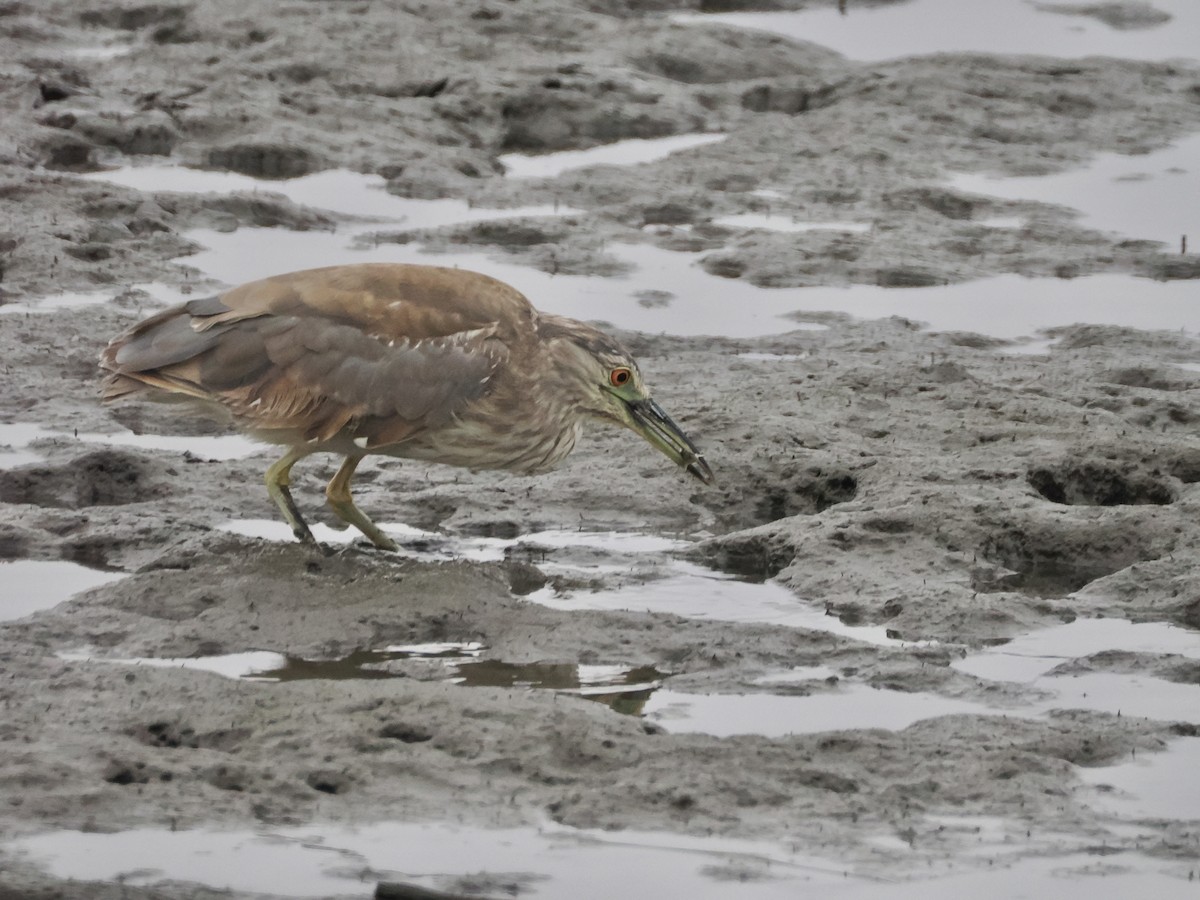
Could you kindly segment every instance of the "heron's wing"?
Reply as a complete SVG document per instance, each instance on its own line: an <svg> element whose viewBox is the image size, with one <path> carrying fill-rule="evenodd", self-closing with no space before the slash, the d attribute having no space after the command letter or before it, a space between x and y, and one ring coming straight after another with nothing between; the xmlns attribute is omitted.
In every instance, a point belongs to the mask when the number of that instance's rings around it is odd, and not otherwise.
<svg viewBox="0 0 1200 900"><path fill-rule="evenodd" d="M500 281L478 273L441 267L395 264L361 264L308 270L275 276L238 287L213 300L200 302L211 304L194 313L205 317L201 330L227 322L264 315L310 315L348 322L382 338L415 340L447 336L492 325L519 333L531 328L537 314L524 295Z"/></svg>
<svg viewBox="0 0 1200 900"><path fill-rule="evenodd" d="M143 386L219 402L250 428L300 431L307 440L323 442L344 431L370 448L400 441L422 429L444 423L487 391L493 375L508 357L510 344L536 315L526 300L512 288L473 273L413 266L364 265L294 273L243 286L220 297L192 301L147 320L113 342L102 356L102 365L111 371L107 393L113 397Z"/></svg>

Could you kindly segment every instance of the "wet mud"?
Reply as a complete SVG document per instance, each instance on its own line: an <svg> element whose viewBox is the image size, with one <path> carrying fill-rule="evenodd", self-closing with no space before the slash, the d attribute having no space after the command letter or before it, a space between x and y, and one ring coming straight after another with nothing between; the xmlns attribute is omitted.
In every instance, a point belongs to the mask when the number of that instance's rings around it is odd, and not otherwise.
<svg viewBox="0 0 1200 900"><path fill-rule="evenodd" d="M266 3L0 3L0 424L0 565L67 565L9 571L26 605L0 603L0 897L208 897L221 883L75 881L8 843L42 833L448 822L492 828L557 827L787 843L861 878L915 878L1035 855L1104 851L1149 856L1185 879L1200 851L1196 810L1154 817L1105 806L1104 767L1171 754L1197 740L1200 643L1200 348L1194 331L1062 323L1042 354L1005 335L925 329L911 319L807 312L758 338L613 330L634 350L658 399L702 446L719 482L705 489L623 434L596 428L562 470L532 479L368 459L357 478L357 501L403 545L392 555L325 527L322 550L291 544L261 483L271 453L224 442L228 427L153 404L99 407L96 359L107 339L173 296L199 296L217 284L188 258L200 251L196 228L234 236L261 227L323 235L353 218L266 193L145 192L91 176L145 158L275 180L339 168L380 176L394 195L502 208L542 204L571 214L441 225L383 222L365 244L415 246L448 266L465 251L558 275L597 275L624 297L638 282L613 248L627 243L698 254L698 267L720 279L767 288L867 284L901 290L1008 274L1060 279L1099 274L1148 278L1194 280L1200 265L1177 247L1086 228L1067 208L955 191L948 173L1038 174L1078 167L1100 152L1148 153L1200 127L1200 70L1188 63L955 54L866 63L763 32L672 21L673 3L540 0L501 4ZM650 164L595 166L545 178L505 178L502 158L692 133L727 135ZM1155 640L1023 648L1029 637L1098 617L1157 628ZM312 523L334 527L322 492L338 461L311 457L295 469L294 493ZM1145 4L1045 5L1122 28L1153 28L1162 21ZM754 214L872 225L868 230L768 230L717 224L720 217ZM639 302L688 317L688 298L646 289ZM40 299L73 292L103 299L39 312ZM857 698L880 699L900 718L852 713ZM956 819L1006 822L996 840ZM739 697L764 703L742 726ZM477 896L515 884L482 878ZM1019 228L987 226L992 217L1019 217Z"/></svg>

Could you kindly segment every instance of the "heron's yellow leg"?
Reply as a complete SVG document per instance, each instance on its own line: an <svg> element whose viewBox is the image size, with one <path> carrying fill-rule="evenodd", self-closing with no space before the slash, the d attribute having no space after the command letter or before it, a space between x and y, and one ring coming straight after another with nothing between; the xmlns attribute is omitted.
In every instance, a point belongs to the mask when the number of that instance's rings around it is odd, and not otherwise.
<svg viewBox="0 0 1200 900"><path fill-rule="evenodd" d="M312 544L316 542L293 499L289 490L291 468L299 460L310 454L306 451L293 447L280 459L268 468L265 477L268 492L281 511L284 518L298 540L303 543Z"/></svg>
<svg viewBox="0 0 1200 900"><path fill-rule="evenodd" d="M362 456L347 456L338 471L327 485L326 494L330 506L339 518L360 530L375 546L385 550L396 551L399 547L386 535L354 504L350 489L350 483Z"/></svg>

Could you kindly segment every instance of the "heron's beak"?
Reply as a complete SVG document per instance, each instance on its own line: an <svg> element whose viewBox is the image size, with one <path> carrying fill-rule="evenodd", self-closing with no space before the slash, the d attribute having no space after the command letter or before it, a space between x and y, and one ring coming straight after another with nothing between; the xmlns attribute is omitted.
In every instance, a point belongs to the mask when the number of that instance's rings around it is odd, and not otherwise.
<svg viewBox="0 0 1200 900"><path fill-rule="evenodd" d="M648 399L626 402L630 415L629 427L678 465L707 485L716 481L713 472L697 448L683 431L655 401Z"/></svg>

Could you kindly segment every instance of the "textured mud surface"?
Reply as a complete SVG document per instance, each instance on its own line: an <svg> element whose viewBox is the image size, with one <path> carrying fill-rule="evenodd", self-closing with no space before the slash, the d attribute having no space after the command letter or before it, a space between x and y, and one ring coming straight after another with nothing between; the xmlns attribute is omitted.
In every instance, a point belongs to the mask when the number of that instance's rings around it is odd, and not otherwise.
<svg viewBox="0 0 1200 900"><path fill-rule="evenodd" d="M357 498L378 519L443 533L450 552L420 541L398 558L350 545L327 554L221 531L223 522L274 517L260 478L269 456L236 459L82 442L77 433L222 434L221 427L156 406L98 407L95 360L106 339L152 308L139 282L201 287L187 265L190 227L327 229L335 217L264 194L146 194L76 177L139 155L272 178L342 167L383 175L394 193L501 205L554 202L582 211L566 218L384 235L438 249L479 249L552 272L612 273L614 240L702 251L706 270L764 286L863 283L913 287L1012 272L1057 277L1103 272L1194 277L1197 257L1077 227L1067 209L953 193L940 182L948 170L1031 174L1071 166L1100 151L1149 151L1200 126L1200 72L1177 64L950 55L859 66L820 48L735 29L671 24L664 3L540 0L493 4L225 2L91 4L0 2L0 304L67 291L105 291L109 302L54 314L0 315L0 422L42 425L36 461L0 470L0 559L76 562L129 576L0 627L0 839L59 828L101 830L447 819L502 826L537 822L793 841L860 871L917 872L978 840L939 823L939 815L1002 817L1040 835L1188 861L1200 853L1196 821L1146 820L1123 832L1096 814L1075 767L1108 764L1194 735L1200 712L1181 722L1070 708L1031 718L1014 713L1037 689L975 677L951 666L967 653L1032 630L1097 615L1200 628L1200 374L1179 366L1200 358L1192 335L1083 325L1063 328L1048 355L1010 355L984 335L928 332L901 318L865 322L827 316L828 329L750 340L624 334L661 401L706 450L720 483L705 490L620 434L595 431L562 471L530 480L389 462L363 465ZM264 649L312 661L426 642L479 642L501 662L650 668L676 692L814 694L854 685L989 704L997 713L932 717L906 728L720 737L678 731L567 693L455 685L433 664L382 663L393 677L258 683L199 671L86 661L210 657ZM887 627L892 641L866 644L847 633L659 613L558 608L594 590L666 581L681 557L748 580L772 579L839 624ZM647 166L596 168L533 181L504 180L498 156L700 131L727 131L729 138ZM629 558L516 539L545 530L575 530L689 537L691 544ZM0 847L0 896L140 896L141 888L62 883ZM1137 672L1195 686L1195 658L1116 651L1074 661L1063 672ZM745 232L712 224L714 216L765 210L817 220L876 222L867 234ZM333 459L298 468L296 494L315 522ZM511 540L503 559L443 559L468 537ZM833 678L779 686L763 678L798 667L828 667ZM1022 215L1022 229L984 228L981 219ZM145 895L204 896L204 889L175 885Z"/></svg>

